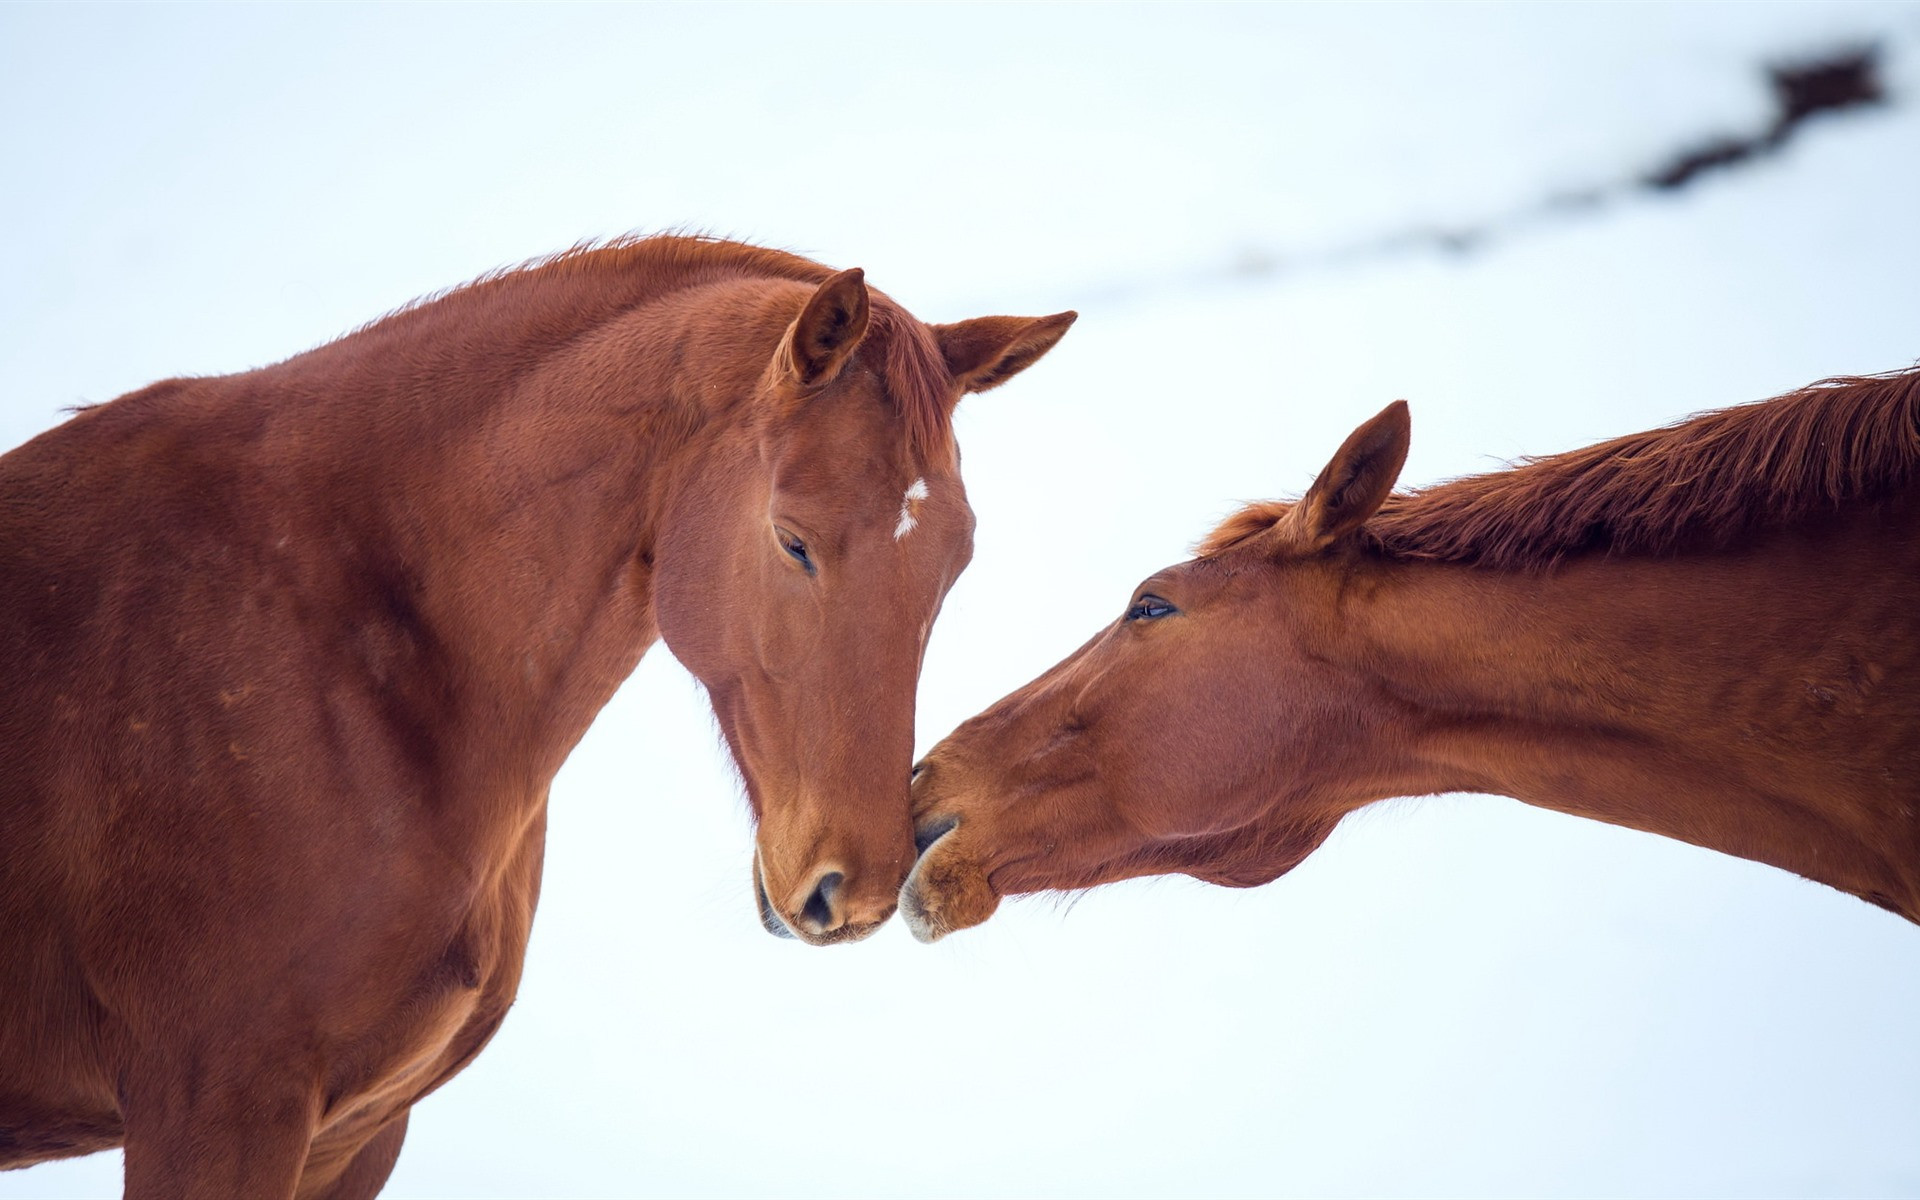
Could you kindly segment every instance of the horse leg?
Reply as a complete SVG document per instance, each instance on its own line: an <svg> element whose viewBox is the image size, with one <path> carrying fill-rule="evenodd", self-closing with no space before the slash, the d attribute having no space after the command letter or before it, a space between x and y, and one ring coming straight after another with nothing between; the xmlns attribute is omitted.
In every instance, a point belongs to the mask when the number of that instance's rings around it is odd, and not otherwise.
<svg viewBox="0 0 1920 1200"><path fill-rule="evenodd" d="M263 1200L290 1200L305 1163L318 1113L314 1094L287 1087L287 1075L225 1075L219 1063L198 1063L196 1069L160 1079L130 1079L123 1100L125 1140L125 1200L223 1200L241 1196Z"/></svg>
<svg viewBox="0 0 1920 1200"><path fill-rule="evenodd" d="M343 1154L344 1165L335 1167L337 1175L323 1159L324 1151L317 1145L296 1190L297 1200L369 1200L377 1195L386 1182L397 1161L406 1133L410 1112L403 1110L354 1151Z"/></svg>

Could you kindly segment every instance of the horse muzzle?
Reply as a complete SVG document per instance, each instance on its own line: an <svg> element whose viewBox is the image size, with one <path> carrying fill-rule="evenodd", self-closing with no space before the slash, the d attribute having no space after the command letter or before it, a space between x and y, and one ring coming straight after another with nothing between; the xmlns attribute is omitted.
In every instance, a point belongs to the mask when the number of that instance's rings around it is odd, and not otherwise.
<svg viewBox="0 0 1920 1200"><path fill-rule="evenodd" d="M829 945L862 940L876 931L893 913L896 904L891 901L861 903L851 894L845 872L831 867L812 869L804 886L797 890L797 898L784 908L774 902L760 854L756 846L753 875L757 907L763 926L775 936L802 941L811 945Z"/></svg>
<svg viewBox="0 0 1920 1200"><path fill-rule="evenodd" d="M982 923L993 915L1000 901L986 875L967 853L956 817L938 816L922 821L916 829L916 845L921 853L900 892L899 910L915 939L930 944L955 931Z"/></svg>

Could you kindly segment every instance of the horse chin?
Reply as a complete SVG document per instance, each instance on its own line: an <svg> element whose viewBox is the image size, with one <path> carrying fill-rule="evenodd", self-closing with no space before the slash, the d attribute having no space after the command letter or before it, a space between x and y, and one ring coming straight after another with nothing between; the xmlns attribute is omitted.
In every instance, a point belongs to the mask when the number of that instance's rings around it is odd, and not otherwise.
<svg viewBox="0 0 1920 1200"><path fill-rule="evenodd" d="M799 934L800 939L809 945L820 946L847 944L864 940L876 932L886 923L882 920L855 926L844 926L825 935Z"/></svg>
<svg viewBox="0 0 1920 1200"><path fill-rule="evenodd" d="M932 943L954 931L978 925L993 915L1001 898L993 891L985 872L970 860L950 832L931 845L919 858L901 890L898 909L913 936L922 943Z"/></svg>

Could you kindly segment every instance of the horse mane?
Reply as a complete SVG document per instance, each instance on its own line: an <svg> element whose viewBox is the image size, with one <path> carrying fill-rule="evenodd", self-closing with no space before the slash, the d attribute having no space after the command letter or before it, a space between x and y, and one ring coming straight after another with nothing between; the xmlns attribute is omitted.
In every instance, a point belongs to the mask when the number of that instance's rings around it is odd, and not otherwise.
<svg viewBox="0 0 1920 1200"><path fill-rule="evenodd" d="M835 273L834 269L792 253L701 234L667 233L650 235L634 234L580 243L565 250L489 271L467 282L416 299L350 332L342 341L379 330L398 331L429 312L501 299L502 293L544 284L607 290L609 304L591 305L604 319L664 292L736 278L778 278L817 286ZM908 443L922 458L951 451L953 436L947 395L953 383L942 352L930 329L883 293L870 287L869 334L859 353L877 373L905 426Z"/></svg>
<svg viewBox="0 0 1920 1200"><path fill-rule="evenodd" d="M1373 549L1390 557L1518 569L1550 567L1567 556L1589 552L1657 555L1696 545L1724 546L1744 535L1836 510L1845 504L1878 501L1920 481L1920 368L1878 375L1835 377L1766 401L1699 414L1675 424L1565 453L1522 460L1511 468L1392 496L1361 531ZM1202 556L1218 553L1269 527L1292 506L1286 501L1251 505L1225 520L1198 548Z"/></svg>

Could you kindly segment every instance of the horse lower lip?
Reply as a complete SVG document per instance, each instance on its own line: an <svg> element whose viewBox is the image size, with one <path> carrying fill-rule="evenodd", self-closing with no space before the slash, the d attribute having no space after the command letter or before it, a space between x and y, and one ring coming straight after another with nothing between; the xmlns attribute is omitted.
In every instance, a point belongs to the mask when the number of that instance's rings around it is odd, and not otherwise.
<svg viewBox="0 0 1920 1200"><path fill-rule="evenodd" d="M946 932L935 928L916 890L914 881L911 877L903 887L900 898L899 911L903 921L916 941L929 944L939 940Z"/></svg>

